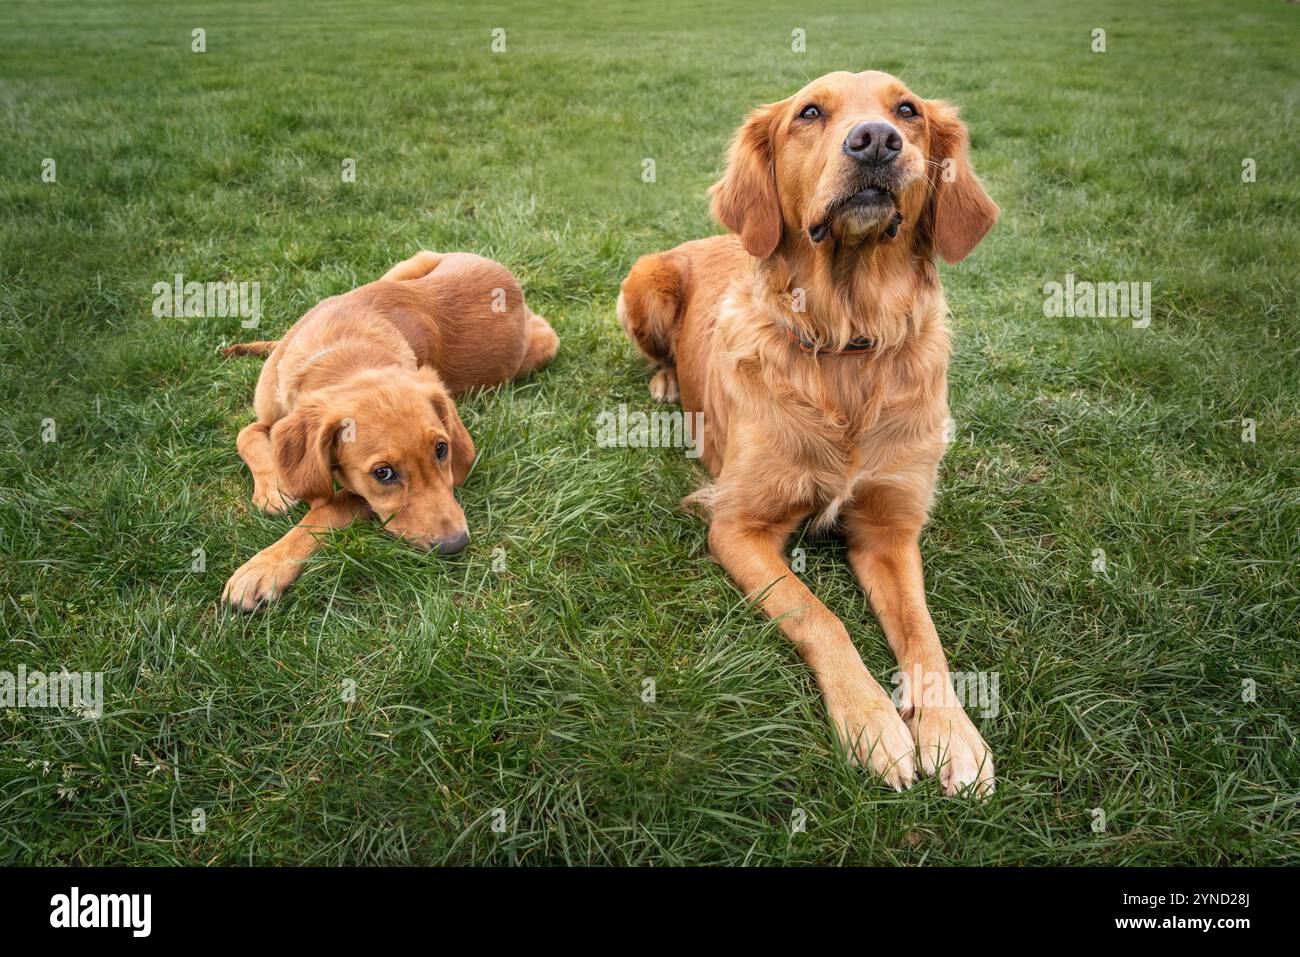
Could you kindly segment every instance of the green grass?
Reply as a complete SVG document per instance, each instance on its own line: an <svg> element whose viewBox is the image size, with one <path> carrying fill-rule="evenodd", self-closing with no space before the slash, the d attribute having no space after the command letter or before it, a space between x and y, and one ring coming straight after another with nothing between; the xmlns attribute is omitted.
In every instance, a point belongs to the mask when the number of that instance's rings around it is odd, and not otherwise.
<svg viewBox="0 0 1300 957"><path fill-rule="evenodd" d="M1254 864L1300 862L1297 528L1300 524L1297 295L1300 8L1277 0L1214 3L961 5L828 3L764 10L755 4L575 3L560 11L337 1L302 6L6 3L0 46L0 667L105 671L105 715L94 721L56 710L0 710L0 863L741 863ZM932 779L897 795L837 761L813 681L772 626L750 611L705 553L705 527L677 507L700 473L676 451L597 448L595 415L620 403L650 409L645 373L612 316L618 284L637 255L713 232L705 194L743 112L834 68L896 71L919 92L963 104L978 168L1005 213L970 260L944 270L956 341L950 395L957 431L925 542L931 608L955 669L998 673L1002 710L980 725L998 760L999 792L986 803L941 798ZM316 300L369 280L418 248L473 250L506 262L562 336L561 357L543 374L460 403L482 455L462 497L475 542L455 561L429 560L365 524L337 534L281 605L250 618L217 614L224 578L289 524L249 511L250 479L235 450L260 363L219 361L219 345L256 336L231 319L154 319L151 286L172 276L262 282L265 335L278 334ZM1153 283L1153 323L1043 317L1043 283L1066 276ZM893 661L835 540L808 542L808 583L848 624L870 668L887 682ZM206 28L208 53L190 53L191 28ZM507 52L491 53L491 28L507 29ZM43 158L57 159L57 184L40 182ZM1240 182L1242 158L1257 160L1258 182ZM358 160L357 183L341 182L342 158ZM790 53L793 28L807 30L808 52ZM1088 49L1097 26L1107 28L1107 53ZM1242 417L1258 421L1256 443L1241 441ZM644 157L656 159L657 183L640 180ZM207 831L191 833L191 809L206 811ZM206 572L190 572L193 548L206 550ZM41 442L44 418L57 421L57 442Z"/></svg>

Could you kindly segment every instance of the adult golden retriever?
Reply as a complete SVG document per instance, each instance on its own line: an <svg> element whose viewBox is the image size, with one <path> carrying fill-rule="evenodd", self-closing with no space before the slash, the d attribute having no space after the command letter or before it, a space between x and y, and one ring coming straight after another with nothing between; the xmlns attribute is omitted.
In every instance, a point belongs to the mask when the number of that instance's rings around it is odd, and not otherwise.
<svg viewBox="0 0 1300 957"><path fill-rule="evenodd" d="M299 575L305 562L318 548L317 532L347 525L360 514L373 511L391 534L446 556L462 550L469 541L467 522L452 490L464 482L476 456L475 446L456 411L452 396L477 387L496 385L543 367L555 356L559 341L551 326L527 308L517 279L502 264L471 254L421 252L390 270L380 280L319 303L294 324L281 340L240 344L225 350L228 356L271 353L260 375L255 398L256 421L239 432L237 446L254 479L253 504L264 511L281 514L303 499L310 509L294 529L240 567L226 584L222 600L245 611L276 599Z"/></svg>
<svg viewBox="0 0 1300 957"><path fill-rule="evenodd" d="M651 395L704 414L704 461L714 481L691 498L710 512L709 548L740 588L774 619L815 674L831 719L849 755L900 789L913 783L918 769L939 776L945 793L991 791L995 778L989 749L956 698L942 647L927 608L918 538L930 507L945 442L946 378L950 349L937 256L954 263L967 255L993 225L999 212L969 165L967 132L951 105L918 97L893 75L873 71L824 75L785 100L754 109L733 140L724 177L712 189L712 213L733 234L695 241L639 259L622 285L617 312L628 335L656 366ZM896 703L866 669L843 623L798 580L783 557L783 545L800 522L810 518L818 525L841 524L852 565L900 665Z"/></svg>

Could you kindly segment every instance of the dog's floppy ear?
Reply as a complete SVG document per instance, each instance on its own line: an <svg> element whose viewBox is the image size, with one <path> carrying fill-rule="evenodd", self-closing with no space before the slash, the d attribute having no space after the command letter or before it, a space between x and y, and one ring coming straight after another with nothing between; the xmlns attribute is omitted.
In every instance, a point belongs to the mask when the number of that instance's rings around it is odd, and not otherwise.
<svg viewBox="0 0 1300 957"><path fill-rule="evenodd" d="M928 101L926 111L931 127L931 143L930 170L932 185L931 233L935 249L948 263L956 263L967 256L996 222L1000 209L985 190L970 164L968 135L955 107L941 101Z"/></svg>
<svg viewBox="0 0 1300 957"><path fill-rule="evenodd" d="M712 198L711 211L717 221L739 236L745 249L755 257L766 258L772 255L780 241L782 233L782 217L776 182L773 146L774 125L781 104L773 104L753 109L735 136L730 147L727 168L722 179L711 188Z"/></svg>
<svg viewBox="0 0 1300 957"><path fill-rule="evenodd" d="M301 500L311 502L329 498L333 492L333 448L336 435L341 425L341 418L333 415L320 403L306 398L290 414L276 422L270 433L273 453L283 490Z"/></svg>
<svg viewBox="0 0 1300 957"><path fill-rule="evenodd" d="M451 465L454 485L459 486L464 483L476 458L476 448L457 411L454 402L438 375L427 367L423 367L416 373L428 395L433 408L449 434Z"/></svg>

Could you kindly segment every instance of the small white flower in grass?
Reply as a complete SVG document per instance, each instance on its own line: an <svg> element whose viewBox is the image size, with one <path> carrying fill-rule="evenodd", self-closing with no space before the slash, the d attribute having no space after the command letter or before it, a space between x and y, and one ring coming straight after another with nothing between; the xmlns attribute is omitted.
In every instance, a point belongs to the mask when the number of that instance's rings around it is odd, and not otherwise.
<svg viewBox="0 0 1300 957"><path fill-rule="evenodd" d="M146 774L151 777L160 772L168 769L165 763L143 758L138 755L132 754L132 762L135 767L142 768L147 768Z"/></svg>

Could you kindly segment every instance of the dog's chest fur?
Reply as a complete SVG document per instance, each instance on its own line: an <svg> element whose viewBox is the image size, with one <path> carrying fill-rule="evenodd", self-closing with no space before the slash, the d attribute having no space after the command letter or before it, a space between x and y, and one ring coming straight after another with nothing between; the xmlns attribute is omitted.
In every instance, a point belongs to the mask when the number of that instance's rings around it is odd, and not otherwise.
<svg viewBox="0 0 1300 957"><path fill-rule="evenodd" d="M893 482L932 484L934 469L944 451L944 424L947 417L946 382L949 346L941 312L926 319L914 339L876 354L811 355L755 320L750 306L728 296L720 311L716 330L721 347L717 375L730 421L728 432L742 443L727 452L745 458L747 475L761 467L766 488L776 502L811 508L820 523L829 523L865 484ZM771 460L769 469L752 456L755 442Z"/></svg>

